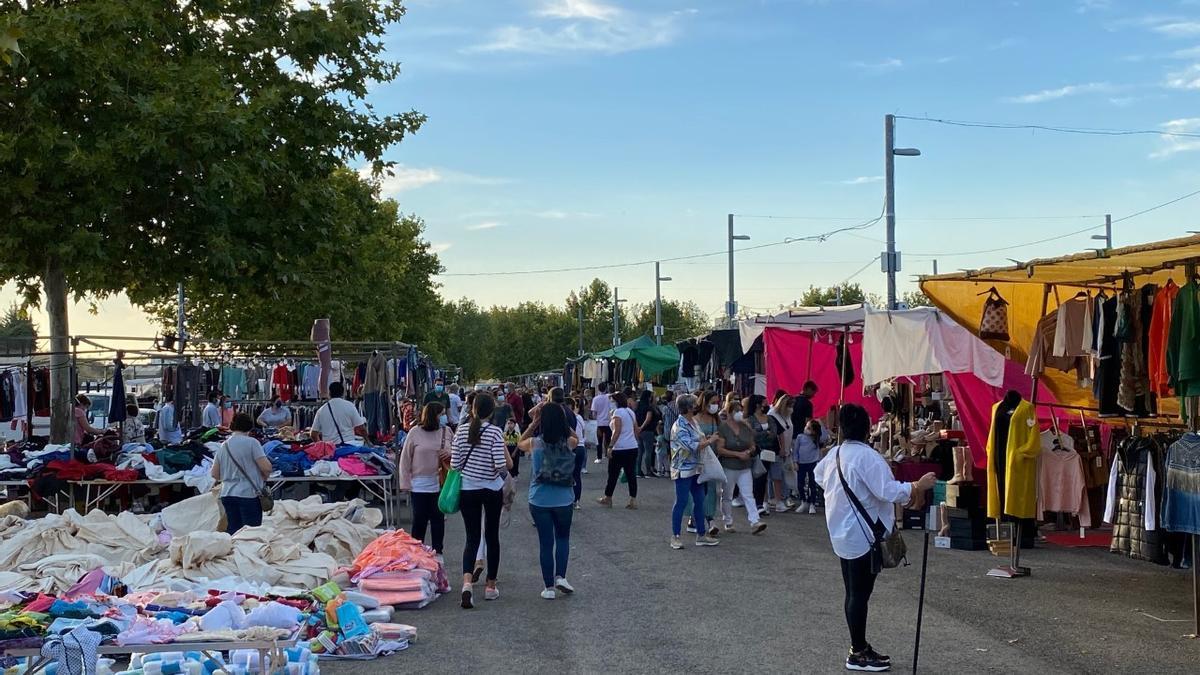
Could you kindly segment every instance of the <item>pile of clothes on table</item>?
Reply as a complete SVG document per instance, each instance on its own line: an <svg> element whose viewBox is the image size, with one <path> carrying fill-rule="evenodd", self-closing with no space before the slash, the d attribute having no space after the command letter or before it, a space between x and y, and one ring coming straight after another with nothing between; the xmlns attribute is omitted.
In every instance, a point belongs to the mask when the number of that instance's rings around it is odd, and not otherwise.
<svg viewBox="0 0 1200 675"><path fill-rule="evenodd" d="M395 464L389 455L385 446L365 446L346 444L336 445L328 441L315 441L305 432L298 433L290 427L284 427L261 439L264 451L271 462L274 474L288 477L311 476L333 477L391 475L395 474Z"/></svg>

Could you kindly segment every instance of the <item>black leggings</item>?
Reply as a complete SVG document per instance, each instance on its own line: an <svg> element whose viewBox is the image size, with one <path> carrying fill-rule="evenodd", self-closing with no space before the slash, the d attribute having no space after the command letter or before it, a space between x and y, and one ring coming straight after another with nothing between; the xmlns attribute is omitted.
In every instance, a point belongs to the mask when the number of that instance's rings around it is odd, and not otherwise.
<svg viewBox="0 0 1200 675"><path fill-rule="evenodd" d="M466 541L462 558L463 574L473 573L475 559L481 539L481 520L483 528L482 536L486 540L487 570L487 581L497 580L500 555L499 528L503 501L502 490L479 489L477 490L462 490L460 494L460 507L466 532Z"/></svg>
<svg viewBox="0 0 1200 675"><path fill-rule="evenodd" d="M763 465L767 470L763 475L753 478L753 495L756 503L760 508L764 508L767 502L766 497L767 497L770 469L773 463L764 461Z"/></svg>
<svg viewBox="0 0 1200 675"><path fill-rule="evenodd" d="M636 498L638 492L636 470L638 448L623 450L612 450L608 465L608 476L605 493L608 498L613 496L621 471L624 470L628 483L630 498Z"/></svg>
<svg viewBox="0 0 1200 675"><path fill-rule="evenodd" d="M840 559L845 591L845 615L851 638L851 650L856 653L867 648L866 629L869 601L875 584L876 576L871 569L870 552L856 559Z"/></svg>
<svg viewBox="0 0 1200 675"><path fill-rule="evenodd" d="M438 507L439 493L422 493L414 492L410 495L412 499L413 521L411 535L415 539L424 543L427 526L431 533L431 547L439 554L443 554L444 542L445 522L444 515Z"/></svg>
<svg viewBox="0 0 1200 675"><path fill-rule="evenodd" d="M597 444L596 448L598 460L603 459L605 455L605 451L611 443L612 439L611 427L604 425L597 425Z"/></svg>

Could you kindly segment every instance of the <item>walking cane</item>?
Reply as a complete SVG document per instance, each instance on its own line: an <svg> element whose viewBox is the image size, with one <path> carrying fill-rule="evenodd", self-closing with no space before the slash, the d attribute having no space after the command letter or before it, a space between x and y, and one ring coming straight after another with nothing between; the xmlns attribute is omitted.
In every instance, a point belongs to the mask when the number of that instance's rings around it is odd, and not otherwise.
<svg viewBox="0 0 1200 675"><path fill-rule="evenodd" d="M914 650L913 665L913 673L917 672L918 666L923 610L926 582L929 543L930 537L929 531L925 529L924 536L923 555L921 575L919 597L918 615L916 626L916 638Z"/></svg>

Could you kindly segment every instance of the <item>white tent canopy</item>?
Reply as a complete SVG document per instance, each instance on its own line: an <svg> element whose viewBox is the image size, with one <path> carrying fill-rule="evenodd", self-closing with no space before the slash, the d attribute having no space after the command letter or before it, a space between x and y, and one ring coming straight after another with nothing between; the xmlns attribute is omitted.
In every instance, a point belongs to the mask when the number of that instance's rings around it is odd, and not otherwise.
<svg viewBox="0 0 1200 675"><path fill-rule="evenodd" d="M998 387L1004 385L1005 359L1001 354L945 314L934 308L923 307L896 311L865 309L862 373L864 385L869 386L891 378L936 373L972 373L988 384Z"/></svg>
<svg viewBox="0 0 1200 675"><path fill-rule="evenodd" d="M761 315L745 319L739 322L739 331L743 352L750 352L754 343L768 327L794 331L833 330L843 330L848 327L855 332L861 332L867 307L862 304L827 307L795 307L775 315Z"/></svg>

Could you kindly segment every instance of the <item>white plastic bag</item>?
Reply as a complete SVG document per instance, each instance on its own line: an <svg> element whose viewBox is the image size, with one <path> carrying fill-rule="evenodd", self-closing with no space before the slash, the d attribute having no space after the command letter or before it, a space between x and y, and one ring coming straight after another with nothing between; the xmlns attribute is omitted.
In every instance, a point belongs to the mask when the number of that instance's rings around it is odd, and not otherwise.
<svg viewBox="0 0 1200 675"><path fill-rule="evenodd" d="M726 478L725 472L712 448L708 446L704 452L704 457L701 474L698 481L702 483L709 482L725 482Z"/></svg>

